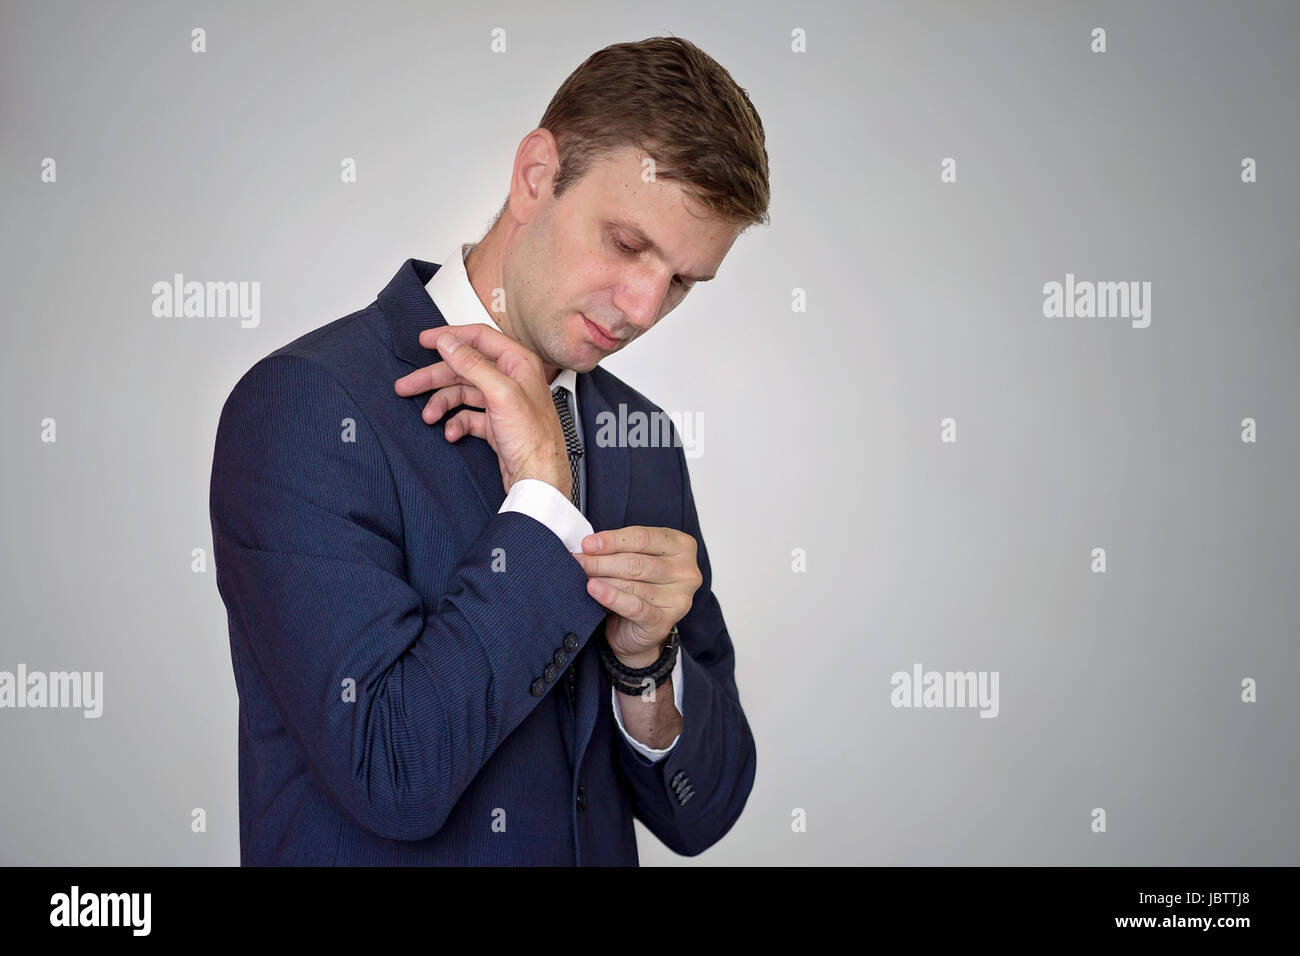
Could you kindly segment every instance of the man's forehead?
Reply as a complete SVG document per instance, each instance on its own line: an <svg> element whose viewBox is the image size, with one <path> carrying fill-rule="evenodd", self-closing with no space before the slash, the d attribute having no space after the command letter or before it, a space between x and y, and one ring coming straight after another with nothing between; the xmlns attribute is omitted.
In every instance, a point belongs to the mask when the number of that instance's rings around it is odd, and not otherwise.
<svg viewBox="0 0 1300 956"><path fill-rule="evenodd" d="M707 211L703 205L689 196L679 181L672 179L645 179L645 171L653 172L649 155L640 150L623 148L613 155L602 157L594 166L592 180L597 181L607 194L607 201L619 206L624 217L638 224L648 218L638 214L638 210L678 212L707 218Z"/></svg>

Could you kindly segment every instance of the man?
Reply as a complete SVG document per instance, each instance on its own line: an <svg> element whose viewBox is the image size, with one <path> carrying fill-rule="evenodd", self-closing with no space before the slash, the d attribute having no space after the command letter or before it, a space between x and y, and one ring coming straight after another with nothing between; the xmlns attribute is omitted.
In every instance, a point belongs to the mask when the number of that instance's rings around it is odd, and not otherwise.
<svg viewBox="0 0 1300 956"><path fill-rule="evenodd" d="M742 230L767 218L767 159L760 122L743 90L701 50L677 38L654 38L598 51L571 75L517 151L506 205L481 243L460 246L439 265L409 258L369 307L317 329L262 359L241 378L222 410L214 455L211 508L218 587L228 610L232 660L239 694L240 832L243 864L431 864L636 865L634 816L677 853L694 856L718 841L738 819L755 779L756 749L734 682L733 648L715 595L681 442L628 448L602 440L599 422L640 411L653 420L660 409L597 364L660 321L695 283L710 280Z"/></svg>

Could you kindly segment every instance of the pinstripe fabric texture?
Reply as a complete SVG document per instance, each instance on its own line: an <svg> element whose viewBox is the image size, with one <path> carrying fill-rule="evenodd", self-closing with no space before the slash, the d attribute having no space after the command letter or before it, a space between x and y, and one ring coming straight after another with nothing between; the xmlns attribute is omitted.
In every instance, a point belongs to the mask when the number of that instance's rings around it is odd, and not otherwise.
<svg viewBox="0 0 1300 956"><path fill-rule="evenodd" d="M636 865L634 816L675 852L693 856L719 840L739 817L753 784L757 755L734 680L734 650L716 597L681 447L597 447L594 424L621 404L651 415L658 407L600 367L576 376L586 450L587 516L597 531L638 524L676 527L695 537L704 581L680 627L684 681L683 734L671 755L653 764L622 740L607 707L610 690L589 641L603 638L604 608L586 593L586 575L555 534L527 514L497 511L504 497L498 462L488 443L471 436L453 444L419 417L426 396L397 397L393 380L440 359L417 343L418 332L444 323L424 288L437 265L409 258L369 306L308 333L257 362L236 384L220 413L209 497L217 586L228 613L231 660L239 701L238 746L241 862L246 865ZM565 695L551 693L566 667L579 670L574 714L565 715Z"/></svg>

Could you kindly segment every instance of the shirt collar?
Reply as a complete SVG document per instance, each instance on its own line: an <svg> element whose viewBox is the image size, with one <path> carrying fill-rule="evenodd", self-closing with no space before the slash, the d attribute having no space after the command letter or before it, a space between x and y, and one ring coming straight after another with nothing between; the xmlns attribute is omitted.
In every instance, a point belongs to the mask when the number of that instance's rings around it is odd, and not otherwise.
<svg viewBox="0 0 1300 956"><path fill-rule="evenodd" d="M444 258L443 262L425 287L440 313L449 325L484 323L498 331L502 331L481 302L469 281L464 262L475 243L461 243ZM571 369L561 369L550 384L552 390L559 386L566 387L576 407L576 372Z"/></svg>

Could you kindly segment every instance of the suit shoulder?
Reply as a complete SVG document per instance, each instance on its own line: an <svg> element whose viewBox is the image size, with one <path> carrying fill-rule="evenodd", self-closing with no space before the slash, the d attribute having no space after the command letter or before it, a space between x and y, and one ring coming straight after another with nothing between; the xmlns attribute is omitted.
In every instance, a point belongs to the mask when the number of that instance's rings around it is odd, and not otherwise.
<svg viewBox="0 0 1300 956"><path fill-rule="evenodd" d="M288 355L304 358L332 372L342 372L350 365L354 365L364 351L377 349L383 345L378 333L383 324L379 305L376 300L366 307L307 332L269 354L266 358Z"/></svg>
<svg viewBox="0 0 1300 956"><path fill-rule="evenodd" d="M231 398L256 380L270 376L272 372L298 366L300 371L321 378L332 379L334 384L347 388L358 370L367 367L368 361L382 366L386 347L382 339L382 315L376 301L369 306L309 331L262 357L246 370L232 389ZM310 369L300 368L305 363Z"/></svg>

